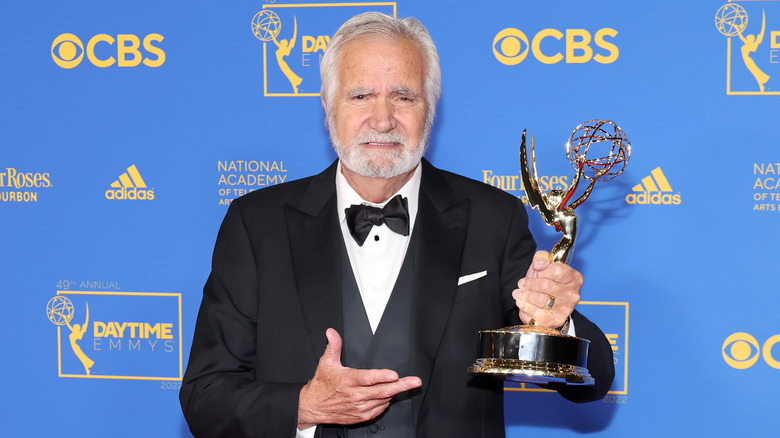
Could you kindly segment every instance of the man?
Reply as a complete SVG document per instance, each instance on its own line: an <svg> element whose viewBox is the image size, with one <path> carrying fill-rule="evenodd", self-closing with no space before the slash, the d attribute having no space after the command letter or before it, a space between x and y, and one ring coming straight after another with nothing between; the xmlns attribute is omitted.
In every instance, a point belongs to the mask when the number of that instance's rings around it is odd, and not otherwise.
<svg viewBox="0 0 780 438"><path fill-rule="evenodd" d="M599 329L575 311L583 276L565 264L550 264L543 250L534 255L535 244L528 230L525 209L516 198L491 187L435 168L423 159L441 83L437 52L425 28L416 19L395 19L379 13L365 13L348 20L337 32L321 62L322 98L332 142L340 159L319 175L254 192L233 202L220 229L195 331L191 355L180 396L185 416L195 436L320 437L368 436L399 437L500 437L504 435L502 381L469 376L465 369L474 362L476 331L536 320L541 326L571 328L592 341L588 368L598 383L593 387L560 388L559 393L574 401L601 399L610 386L614 372L610 346Z"/></svg>

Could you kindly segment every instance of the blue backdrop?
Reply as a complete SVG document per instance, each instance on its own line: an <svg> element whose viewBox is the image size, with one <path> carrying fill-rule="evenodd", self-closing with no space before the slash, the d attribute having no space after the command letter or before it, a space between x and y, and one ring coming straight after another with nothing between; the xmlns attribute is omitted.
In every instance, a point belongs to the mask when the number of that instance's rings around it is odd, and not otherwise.
<svg viewBox="0 0 780 438"><path fill-rule="evenodd" d="M780 387L780 346L776 257L780 216L780 151L777 132L780 97L780 1L632 1L463 2L435 1L314 3L269 1L213 2L84 2L5 2L0 19L0 287L4 301L0 321L6 401L3 417L7 436L190 437L178 405L178 392L218 226L231 200L246 192L318 172L336 158L329 145L319 98L318 61L332 34L345 19L366 9L419 18L427 25L440 51L444 88L427 157L438 166L524 196L519 179L518 147L523 128L535 137L537 162L546 189L568 187L573 175L563 145L577 124L595 118L615 120L627 134L634 148L627 172L609 183L598 183L590 199L578 209L582 228L572 264L586 276L581 309L602 327L613 344L617 374L611 393L602 401L576 406L552 393L516 386L506 388L507 435L575 436L585 432L604 436L773 435L779 431L773 396ZM531 226L541 248L551 248L559 236L531 210Z"/></svg>

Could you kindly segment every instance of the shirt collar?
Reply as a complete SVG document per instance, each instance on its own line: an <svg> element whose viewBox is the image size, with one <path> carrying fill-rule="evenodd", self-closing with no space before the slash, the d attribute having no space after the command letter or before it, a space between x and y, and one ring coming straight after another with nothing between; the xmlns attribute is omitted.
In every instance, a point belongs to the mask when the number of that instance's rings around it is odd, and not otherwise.
<svg viewBox="0 0 780 438"><path fill-rule="evenodd" d="M345 209L355 204L365 204L373 206L382 207L393 197L400 194L402 196L407 198L410 222L410 233L415 223L418 206L419 195L421 180L422 166L420 162L409 180L395 193L382 203L373 203L362 199L358 193L350 186L342 172L342 166L339 160L336 175L336 180L337 202L339 218L340 223L344 221L346 217Z"/></svg>

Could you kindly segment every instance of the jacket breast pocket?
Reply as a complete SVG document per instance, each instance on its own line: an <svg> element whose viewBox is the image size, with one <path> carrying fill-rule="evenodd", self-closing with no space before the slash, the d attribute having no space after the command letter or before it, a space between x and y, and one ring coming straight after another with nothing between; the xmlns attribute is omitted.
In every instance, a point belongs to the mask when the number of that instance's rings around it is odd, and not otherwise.
<svg viewBox="0 0 780 438"><path fill-rule="evenodd" d="M495 287L493 276L488 274L479 278L460 284L457 288L455 299L455 303L457 303L473 299L489 292Z"/></svg>

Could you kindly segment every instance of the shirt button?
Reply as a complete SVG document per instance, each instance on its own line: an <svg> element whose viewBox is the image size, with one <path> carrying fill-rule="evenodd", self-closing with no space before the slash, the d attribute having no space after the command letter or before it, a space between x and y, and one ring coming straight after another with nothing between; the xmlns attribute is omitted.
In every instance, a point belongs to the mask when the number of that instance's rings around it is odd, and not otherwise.
<svg viewBox="0 0 780 438"><path fill-rule="evenodd" d="M375 241L379 241L380 239L378 235L375 235L374 238Z"/></svg>
<svg viewBox="0 0 780 438"><path fill-rule="evenodd" d="M369 431L372 433L378 433L379 431L380 430L385 429L376 424L372 424L369 428Z"/></svg>

